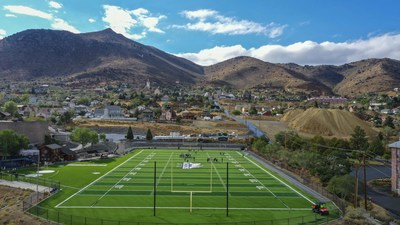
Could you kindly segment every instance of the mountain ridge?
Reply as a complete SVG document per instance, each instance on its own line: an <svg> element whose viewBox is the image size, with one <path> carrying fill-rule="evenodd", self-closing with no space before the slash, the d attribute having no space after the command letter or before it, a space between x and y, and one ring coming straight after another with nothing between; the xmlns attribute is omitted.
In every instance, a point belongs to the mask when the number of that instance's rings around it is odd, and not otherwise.
<svg viewBox="0 0 400 225"><path fill-rule="evenodd" d="M318 95L324 94L355 95L366 93L390 91L400 86L400 61L386 58L380 59L367 59L340 65L301 66L294 63L271 63L247 56L240 56L209 66L202 66L180 57L170 54L151 46L144 45L129 39L109 29L89 33L75 34L65 31L34 29L23 31L12 35L0 40L0 79L4 81L55 80L64 82L71 85L87 85L105 82L114 82L123 81L127 83L142 84L148 79L160 86L168 86L178 84L188 86L194 85L209 86L229 86L238 90L257 89L274 89L292 92L300 92Z"/></svg>

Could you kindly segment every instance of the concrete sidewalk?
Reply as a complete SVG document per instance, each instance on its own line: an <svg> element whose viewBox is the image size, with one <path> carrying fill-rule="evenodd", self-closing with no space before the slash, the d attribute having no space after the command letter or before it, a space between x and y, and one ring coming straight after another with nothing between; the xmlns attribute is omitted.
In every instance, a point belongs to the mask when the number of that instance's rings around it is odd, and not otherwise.
<svg viewBox="0 0 400 225"><path fill-rule="evenodd" d="M15 187L13 188L29 189L35 191L37 190L42 193L51 191L50 190L50 188L45 186L38 185L38 186L34 184L18 181L14 181L0 180L0 185L4 186Z"/></svg>

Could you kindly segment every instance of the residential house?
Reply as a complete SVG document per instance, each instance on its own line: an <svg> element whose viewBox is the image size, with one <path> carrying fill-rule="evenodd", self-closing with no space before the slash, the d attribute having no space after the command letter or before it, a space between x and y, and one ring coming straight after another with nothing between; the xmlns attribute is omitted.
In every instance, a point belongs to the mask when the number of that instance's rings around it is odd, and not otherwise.
<svg viewBox="0 0 400 225"><path fill-rule="evenodd" d="M155 114L153 110L149 108L145 108L145 109L141 111L142 119L144 121L154 121L154 118Z"/></svg>
<svg viewBox="0 0 400 225"><path fill-rule="evenodd" d="M161 115L159 119L161 121L171 121L176 120L176 112L170 109L162 111Z"/></svg>
<svg viewBox="0 0 400 225"><path fill-rule="evenodd" d="M0 120L4 120L11 119L11 114L7 112L1 111L0 112Z"/></svg>
<svg viewBox="0 0 400 225"><path fill-rule="evenodd" d="M400 194L400 141L398 141L388 145L391 151L392 168L391 175L391 189L392 191L397 193Z"/></svg>
<svg viewBox="0 0 400 225"><path fill-rule="evenodd" d="M390 115L394 114L393 113L392 109L382 109L380 112L380 113Z"/></svg>
<svg viewBox="0 0 400 225"><path fill-rule="evenodd" d="M161 101L165 102L169 101L169 96L167 95L163 95L165 96L161 97Z"/></svg>
<svg viewBox="0 0 400 225"><path fill-rule="evenodd" d="M105 119L114 118L119 118L124 117L124 115L120 106L114 105L109 105L105 107L104 112L103 118Z"/></svg>
<svg viewBox="0 0 400 225"><path fill-rule="evenodd" d="M63 147L57 144L50 144L48 145L44 145L39 147L40 153L40 160L42 161L51 162L55 162L60 161L60 152L62 148Z"/></svg>
<svg viewBox="0 0 400 225"><path fill-rule="evenodd" d="M187 119L194 120L196 119L196 114L193 113L186 110L181 113L183 119Z"/></svg>

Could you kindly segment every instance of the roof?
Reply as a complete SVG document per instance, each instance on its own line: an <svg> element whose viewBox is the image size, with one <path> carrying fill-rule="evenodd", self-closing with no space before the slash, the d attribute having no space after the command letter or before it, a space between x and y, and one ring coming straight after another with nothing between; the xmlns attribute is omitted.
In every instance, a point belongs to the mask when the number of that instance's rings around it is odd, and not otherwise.
<svg viewBox="0 0 400 225"><path fill-rule="evenodd" d="M48 144L50 145L46 145L46 147L52 149L53 150L62 148L63 147L57 144Z"/></svg>
<svg viewBox="0 0 400 225"><path fill-rule="evenodd" d="M393 148L400 148L400 141L398 141L393 143L392 143L388 145L388 147Z"/></svg>

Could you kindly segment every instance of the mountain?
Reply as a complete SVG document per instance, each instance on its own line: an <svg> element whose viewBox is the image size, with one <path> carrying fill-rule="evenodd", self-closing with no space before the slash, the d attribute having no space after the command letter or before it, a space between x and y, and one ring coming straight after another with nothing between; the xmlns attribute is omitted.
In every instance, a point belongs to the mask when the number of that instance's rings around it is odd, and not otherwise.
<svg viewBox="0 0 400 225"><path fill-rule="evenodd" d="M387 92L400 87L400 61L386 58L382 59L368 59L339 66L330 65L308 66L310 65L302 66L292 63L284 64L273 64L249 57L237 57L204 68L205 76L202 80L202 83L214 85L225 85L240 89L268 88L269 89L283 89L290 92L300 92L329 95L333 93L351 96L367 93Z"/></svg>
<svg viewBox="0 0 400 225"><path fill-rule="evenodd" d="M389 59L368 59L343 65L338 65L303 66L292 63L282 64L273 64L249 57L236 57L214 65L204 67L182 58L169 54L151 46L144 45L126 38L110 29L100 31L80 34L74 34L66 31L44 30L28 30L20 32L0 40L0 78L3 82L16 81L37 81L56 82L74 86L84 86L97 85L101 83L118 82L129 83L138 86L143 85L148 78L155 85L169 87L178 83L187 86L195 85L210 86L229 86L238 90L252 89L285 90L289 92L302 92L317 95L326 94L355 95L374 92L385 92L400 87L400 61Z"/></svg>
<svg viewBox="0 0 400 225"><path fill-rule="evenodd" d="M88 83L110 81L123 81L129 83L142 83L148 79L161 85L169 85L178 81L184 84L194 84L199 76L203 75L203 68L185 59L168 54L152 47L143 45L126 38L122 35L116 33L109 28L103 31L81 34L75 34L65 31L43 30L27 30L0 40L0 79L7 80L14 80L59 79L74 83Z"/></svg>
<svg viewBox="0 0 400 225"><path fill-rule="evenodd" d="M220 63L210 66L204 68L205 78L203 78L203 82L216 85L227 85L239 89L265 88L274 89L284 89L291 92L302 91L332 94L331 88L318 80L311 77L308 77L304 74L277 64L268 63L251 57L237 57Z"/></svg>

